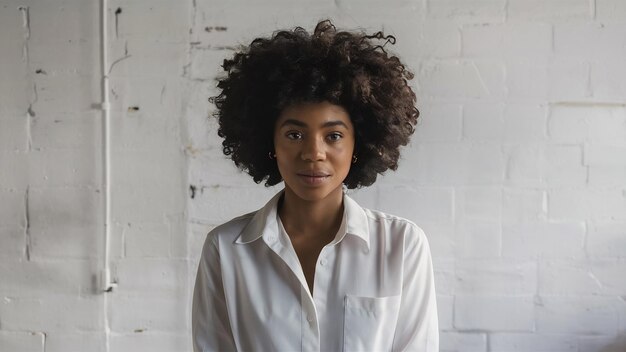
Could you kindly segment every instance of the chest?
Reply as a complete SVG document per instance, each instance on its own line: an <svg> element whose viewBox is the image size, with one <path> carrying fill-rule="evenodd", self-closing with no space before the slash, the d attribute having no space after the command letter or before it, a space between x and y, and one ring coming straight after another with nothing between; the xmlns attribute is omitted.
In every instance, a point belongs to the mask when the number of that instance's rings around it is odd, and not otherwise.
<svg viewBox="0 0 626 352"><path fill-rule="evenodd" d="M378 342L382 350L389 350L399 308L399 294L401 290L401 252L389 255L384 251L363 251L358 242L345 241L335 245L328 246L312 243L292 243L292 248L283 240L269 243L259 241L245 247L236 247L236 251L221 252L221 256L224 290L233 329L237 331L255 331L255 335L245 334L238 341L243 350L368 350ZM312 297L306 292L305 283L298 279L300 267L310 289L315 284ZM260 335L268 340L258 341ZM382 299L390 296L397 296L392 299ZM346 329L352 332L344 335Z"/></svg>

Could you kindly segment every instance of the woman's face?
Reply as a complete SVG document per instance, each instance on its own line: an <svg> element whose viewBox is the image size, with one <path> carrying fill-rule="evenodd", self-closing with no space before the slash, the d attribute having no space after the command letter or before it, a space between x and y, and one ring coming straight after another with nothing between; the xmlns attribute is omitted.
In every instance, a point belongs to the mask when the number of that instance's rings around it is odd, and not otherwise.
<svg viewBox="0 0 626 352"><path fill-rule="evenodd" d="M282 111L276 123L274 131L274 143L277 163L279 171L285 183L286 191L295 193L299 198L310 201L317 201L342 192L342 184L350 169L355 145L354 129L348 113L343 107L326 102L291 105Z"/></svg>

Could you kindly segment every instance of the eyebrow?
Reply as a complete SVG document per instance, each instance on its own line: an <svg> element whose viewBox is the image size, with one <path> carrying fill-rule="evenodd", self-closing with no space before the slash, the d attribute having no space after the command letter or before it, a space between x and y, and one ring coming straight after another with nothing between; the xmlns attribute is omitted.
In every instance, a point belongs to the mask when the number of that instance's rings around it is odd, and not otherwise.
<svg viewBox="0 0 626 352"><path fill-rule="evenodd" d="M304 122L299 120L293 119L287 119L279 126L282 127L286 125L293 125L301 127L308 127L308 125ZM324 128L336 126L342 126L348 130L348 126L342 121L338 120L334 120L332 121L328 121L321 125Z"/></svg>

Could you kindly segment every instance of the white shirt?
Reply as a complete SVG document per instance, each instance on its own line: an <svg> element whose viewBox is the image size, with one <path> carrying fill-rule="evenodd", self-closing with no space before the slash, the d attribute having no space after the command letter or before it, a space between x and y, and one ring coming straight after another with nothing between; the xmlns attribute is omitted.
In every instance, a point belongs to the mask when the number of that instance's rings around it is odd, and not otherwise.
<svg viewBox="0 0 626 352"><path fill-rule="evenodd" d="M335 239L322 249L316 264L313 295L309 290L301 265L277 213L277 205L281 191L258 211L241 216L215 228L208 235L203 248L193 295L192 328L194 351L414 351L429 352L438 351L438 323L431 257L427 240L423 231L409 220L362 208L348 196L344 195L344 218Z"/></svg>

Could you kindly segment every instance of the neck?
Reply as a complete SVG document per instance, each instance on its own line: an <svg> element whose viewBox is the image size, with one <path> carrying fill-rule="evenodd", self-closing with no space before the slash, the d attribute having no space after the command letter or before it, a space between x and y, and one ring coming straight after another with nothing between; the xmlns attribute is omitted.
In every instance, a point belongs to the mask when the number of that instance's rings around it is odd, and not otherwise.
<svg viewBox="0 0 626 352"><path fill-rule="evenodd" d="M278 209L281 220L290 237L307 237L334 236L338 230L343 216L343 193L341 188L330 194L325 198L320 200L312 201L305 200L299 197L289 189L285 188L284 194Z"/></svg>

